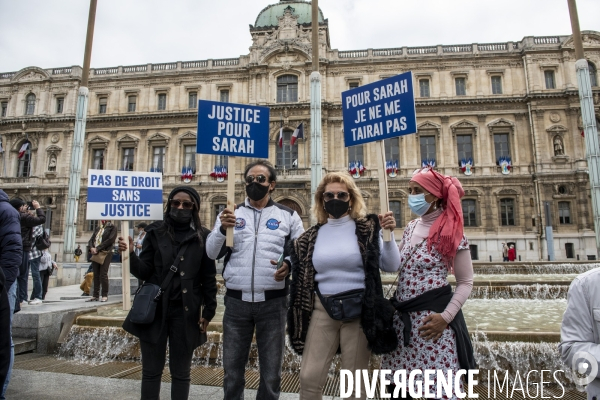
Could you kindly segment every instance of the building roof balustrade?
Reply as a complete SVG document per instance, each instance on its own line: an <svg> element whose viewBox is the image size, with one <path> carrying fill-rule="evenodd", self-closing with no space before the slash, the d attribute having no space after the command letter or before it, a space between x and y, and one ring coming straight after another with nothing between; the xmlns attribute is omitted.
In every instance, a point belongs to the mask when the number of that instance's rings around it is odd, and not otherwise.
<svg viewBox="0 0 600 400"><path fill-rule="evenodd" d="M173 70L177 69L177 64L176 62L174 63L166 63L156 64L152 64L152 71L156 71Z"/></svg>
<svg viewBox="0 0 600 400"><path fill-rule="evenodd" d="M425 46L423 47L408 47L407 50L408 55L415 55L432 54L436 54L437 52L437 46Z"/></svg>
<svg viewBox="0 0 600 400"><path fill-rule="evenodd" d="M338 57L341 58L363 58L368 56L368 50L351 50L347 51L339 51L338 53Z"/></svg>
<svg viewBox="0 0 600 400"><path fill-rule="evenodd" d="M239 58L230 58L226 59L217 59L213 60L213 67L226 66L230 66L239 65Z"/></svg>
<svg viewBox="0 0 600 400"><path fill-rule="evenodd" d="M486 43L484 44L478 44L477 47L478 51L492 52L493 51L507 51L508 47L507 43Z"/></svg>
<svg viewBox="0 0 600 400"><path fill-rule="evenodd" d="M196 61L192 61L182 62L181 64L181 68L183 69L202 68L206 68L208 64L207 60L200 60Z"/></svg>
<svg viewBox="0 0 600 400"><path fill-rule="evenodd" d="M473 50L473 46L471 45L450 45L448 46L442 46L442 49L443 53L453 53L472 52Z"/></svg>
<svg viewBox="0 0 600 400"><path fill-rule="evenodd" d="M374 57L378 57L383 56L383 57L388 56L392 56L403 55L403 49L401 48L388 48L386 49L374 49L373 51L373 55Z"/></svg>
<svg viewBox="0 0 600 400"><path fill-rule="evenodd" d="M108 68L94 69L94 75L108 75L117 74L118 72L118 67L112 67Z"/></svg>
<svg viewBox="0 0 600 400"><path fill-rule="evenodd" d="M148 65L146 64L144 65L124 66L123 69L123 73L130 73L143 72L147 72L148 70Z"/></svg>
<svg viewBox="0 0 600 400"><path fill-rule="evenodd" d="M52 74L55 75L60 75L71 74L72 70L72 68L70 67L65 67L61 68L56 68L52 69Z"/></svg>

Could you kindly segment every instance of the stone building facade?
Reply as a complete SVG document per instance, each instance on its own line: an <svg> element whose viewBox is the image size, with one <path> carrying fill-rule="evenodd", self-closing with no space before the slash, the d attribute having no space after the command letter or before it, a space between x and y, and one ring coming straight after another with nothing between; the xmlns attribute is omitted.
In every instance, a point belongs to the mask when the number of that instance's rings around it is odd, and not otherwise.
<svg viewBox="0 0 600 400"><path fill-rule="evenodd" d="M403 227L414 217L407 206L407 188L412 172L426 162L433 163L441 173L458 176L464 187L465 231L470 240L474 259L501 260L501 242L513 242L522 260L546 259L544 205L548 203L557 259L596 257L596 252L587 167L575 72L575 55L571 36L529 37L513 42L339 51L330 47L328 20L319 14L319 52L322 81L323 165L325 172L347 169L351 163L365 167L355 177L370 210L377 211L379 200L374 144L343 148L341 91L408 71L414 72L418 134L386 140L386 158L391 161L388 179L390 207L396 213L399 227ZM277 166L279 177L274 199L297 210L308 227L310 210L310 131L309 78L311 71L311 44L310 2L283 0L263 9L250 29L249 53L233 58L98 68L90 70L90 90L76 240L85 246L96 221L85 221L87 170L91 168L162 171L166 194L181 182L182 168L191 168L194 174L190 183L202 196L201 218L209 228L225 202L226 183L210 175L216 167L227 164L225 158L195 154L197 99L264 105L271 108L269 160ZM81 76L80 66L61 68L28 67L16 72L0 72L0 134L4 151L0 156L0 185L11 198L38 199L51 213L48 223L53 241L52 251L61 255L77 94ZM600 92L596 67L600 65L600 32L584 31L584 51L589 61L597 114ZM236 201L244 197L241 160L225 179L236 179ZM307 138L290 145L291 132L303 121ZM283 149L277 146L281 124L285 129ZM22 158L17 157L24 143L29 143Z"/></svg>

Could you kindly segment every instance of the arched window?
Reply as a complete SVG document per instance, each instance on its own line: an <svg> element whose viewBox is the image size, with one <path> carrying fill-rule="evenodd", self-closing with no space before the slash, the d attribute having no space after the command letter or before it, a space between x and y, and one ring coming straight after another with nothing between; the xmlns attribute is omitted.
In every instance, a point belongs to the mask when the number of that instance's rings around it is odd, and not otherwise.
<svg viewBox="0 0 600 400"><path fill-rule="evenodd" d="M291 145L291 138L294 131L288 130L284 130L283 133L282 147L279 147L279 138L277 135L276 167L279 168L286 169L297 168L298 164L298 146Z"/></svg>
<svg viewBox="0 0 600 400"><path fill-rule="evenodd" d="M35 110L35 108L36 96L32 93L30 93L26 98L26 105L25 114L28 115L33 115Z"/></svg>
<svg viewBox="0 0 600 400"><path fill-rule="evenodd" d="M31 170L31 143L27 141L23 143L20 149L18 159L17 173L17 177L29 177Z"/></svg>
<svg viewBox="0 0 600 400"><path fill-rule="evenodd" d="M298 77L294 75L284 75L277 78L277 103L288 102L298 102Z"/></svg>
<svg viewBox="0 0 600 400"><path fill-rule="evenodd" d="M590 78L591 87L598 86L597 75L597 70L594 64L593 63L588 61L588 66Z"/></svg>

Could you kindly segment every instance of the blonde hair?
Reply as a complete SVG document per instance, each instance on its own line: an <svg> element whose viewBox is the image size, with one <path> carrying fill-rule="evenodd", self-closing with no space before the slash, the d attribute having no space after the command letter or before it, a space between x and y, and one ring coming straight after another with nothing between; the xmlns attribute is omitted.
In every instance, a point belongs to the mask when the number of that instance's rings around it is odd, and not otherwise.
<svg viewBox="0 0 600 400"><path fill-rule="evenodd" d="M325 211L324 206L323 194L327 185L331 183L340 183L345 185L350 195L351 207L349 211L351 218L356 219L364 217L366 214L366 207L362 196L360 190L356 185L353 178L348 174L350 173L344 171L342 172L331 172L324 176L319 184L315 193L315 201L312 211L318 222L323 224L327 222L328 218L328 213Z"/></svg>

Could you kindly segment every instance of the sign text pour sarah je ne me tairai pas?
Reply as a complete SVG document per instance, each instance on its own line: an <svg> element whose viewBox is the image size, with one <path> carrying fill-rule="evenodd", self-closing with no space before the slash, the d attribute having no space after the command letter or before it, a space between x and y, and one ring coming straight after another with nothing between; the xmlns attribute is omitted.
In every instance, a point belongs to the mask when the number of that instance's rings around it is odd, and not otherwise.
<svg viewBox="0 0 600 400"><path fill-rule="evenodd" d="M206 154L262 158L268 158L269 130L269 108L249 105L202 100L199 100L198 110L197 153Z"/></svg>
<svg viewBox="0 0 600 400"><path fill-rule="evenodd" d="M366 85L346 91L342 93L344 134L345 146L347 147L409 134L416 133L416 114L415 109L412 72L410 71L399 75Z"/></svg>
<svg viewBox="0 0 600 400"><path fill-rule="evenodd" d="M130 171L114 171L89 169L88 174L88 193L86 219L91 220L163 220L163 201L162 173Z"/></svg>

